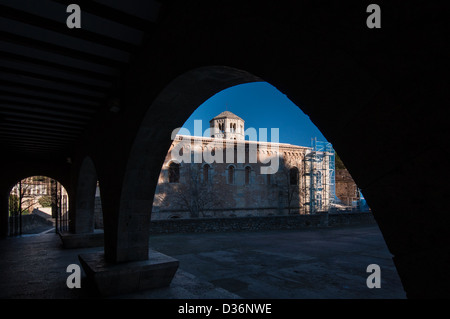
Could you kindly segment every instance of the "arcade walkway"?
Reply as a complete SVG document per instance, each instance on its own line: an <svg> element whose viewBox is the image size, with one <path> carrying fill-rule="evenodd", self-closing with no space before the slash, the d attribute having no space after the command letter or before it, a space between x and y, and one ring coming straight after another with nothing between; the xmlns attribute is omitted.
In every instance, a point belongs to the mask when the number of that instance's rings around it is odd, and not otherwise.
<svg viewBox="0 0 450 319"><path fill-rule="evenodd" d="M170 287L115 297L120 298L214 299L225 298L342 298L346 299L357 298L406 298L390 255L377 226L360 226L310 230L193 234L154 235L150 237L150 247L180 260L180 267ZM102 248L76 249L62 249L59 237L54 232L42 235L7 239L0 241L0 298L78 299L83 298L96 298L86 282L82 279L82 289L72 289L66 288L66 267L73 263L79 264L77 254L102 250ZM366 266L373 263L378 264L381 268L381 289L369 289L366 285Z"/></svg>

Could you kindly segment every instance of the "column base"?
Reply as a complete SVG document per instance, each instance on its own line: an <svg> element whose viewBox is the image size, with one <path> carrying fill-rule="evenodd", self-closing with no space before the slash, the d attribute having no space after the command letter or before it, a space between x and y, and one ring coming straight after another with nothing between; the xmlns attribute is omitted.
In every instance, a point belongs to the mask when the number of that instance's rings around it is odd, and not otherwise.
<svg viewBox="0 0 450 319"><path fill-rule="evenodd" d="M110 296L169 286L179 266L179 261L173 258L153 250L149 250L149 260L118 263L109 263L105 261L103 252L84 254L78 256L81 264L86 274L88 280L95 288L101 296Z"/></svg>
<svg viewBox="0 0 450 319"><path fill-rule="evenodd" d="M96 229L93 233L83 233L79 234L67 232L60 232L59 235L63 243L63 247L68 249L75 248L99 247L104 245L104 234L103 230Z"/></svg>

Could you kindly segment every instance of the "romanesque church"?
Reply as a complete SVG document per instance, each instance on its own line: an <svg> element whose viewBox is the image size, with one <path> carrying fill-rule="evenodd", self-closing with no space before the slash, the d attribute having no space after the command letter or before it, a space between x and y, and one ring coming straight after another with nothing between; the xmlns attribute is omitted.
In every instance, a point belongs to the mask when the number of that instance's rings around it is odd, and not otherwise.
<svg viewBox="0 0 450 319"><path fill-rule="evenodd" d="M306 214L327 210L334 195L334 153L330 150L280 143L246 140L245 120L226 110L210 120L210 135L206 137L179 135L175 137L162 167L153 203L152 220L179 218L234 217L298 214ZM193 159L196 154L207 154L201 160L191 161L182 159ZM267 167L269 162L277 159L275 169Z"/></svg>

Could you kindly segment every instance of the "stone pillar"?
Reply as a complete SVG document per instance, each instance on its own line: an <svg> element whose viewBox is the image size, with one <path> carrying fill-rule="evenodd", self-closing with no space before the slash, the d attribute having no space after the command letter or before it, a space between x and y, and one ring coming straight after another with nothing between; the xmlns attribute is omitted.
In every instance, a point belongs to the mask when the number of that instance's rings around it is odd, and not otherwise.
<svg viewBox="0 0 450 319"><path fill-rule="evenodd" d="M64 248L94 247L103 245L104 241L104 237L103 230L94 231L94 224L95 202L95 196L97 184L97 174L92 160L87 156L83 161L79 172L76 192L75 205L73 205L75 212L73 215L72 227L70 232L59 232Z"/></svg>

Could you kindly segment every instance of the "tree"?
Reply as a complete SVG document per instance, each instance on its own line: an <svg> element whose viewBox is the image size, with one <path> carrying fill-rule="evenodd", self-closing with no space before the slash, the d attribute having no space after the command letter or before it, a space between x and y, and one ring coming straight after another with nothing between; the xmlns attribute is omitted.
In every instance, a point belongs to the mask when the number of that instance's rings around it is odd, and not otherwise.
<svg viewBox="0 0 450 319"><path fill-rule="evenodd" d="M48 195L43 195L45 196L41 196L38 200L39 204L43 207L51 207L52 205L52 196Z"/></svg>
<svg viewBox="0 0 450 319"><path fill-rule="evenodd" d="M9 198L9 216L13 216L15 213L19 211L19 198L17 195L13 194L11 194Z"/></svg>
<svg viewBox="0 0 450 319"><path fill-rule="evenodd" d="M205 217L207 211L211 209L219 207L223 204L222 200L214 190L213 186L210 182L210 171L208 175L205 170L209 170L209 166L201 166L201 164L196 164L192 163L183 167L184 171L183 174L185 181L174 186L174 198L173 198L175 205L190 212L190 217L196 218L197 217Z"/></svg>
<svg viewBox="0 0 450 319"><path fill-rule="evenodd" d="M9 206L10 220L11 225L10 229L12 234L17 235L22 234L22 215L29 212L29 210L32 206L36 204L34 196L31 196L31 190L33 183L31 179L26 179L20 181L13 189L12 194L11 192L9 200L10 208Z"/></svg>

